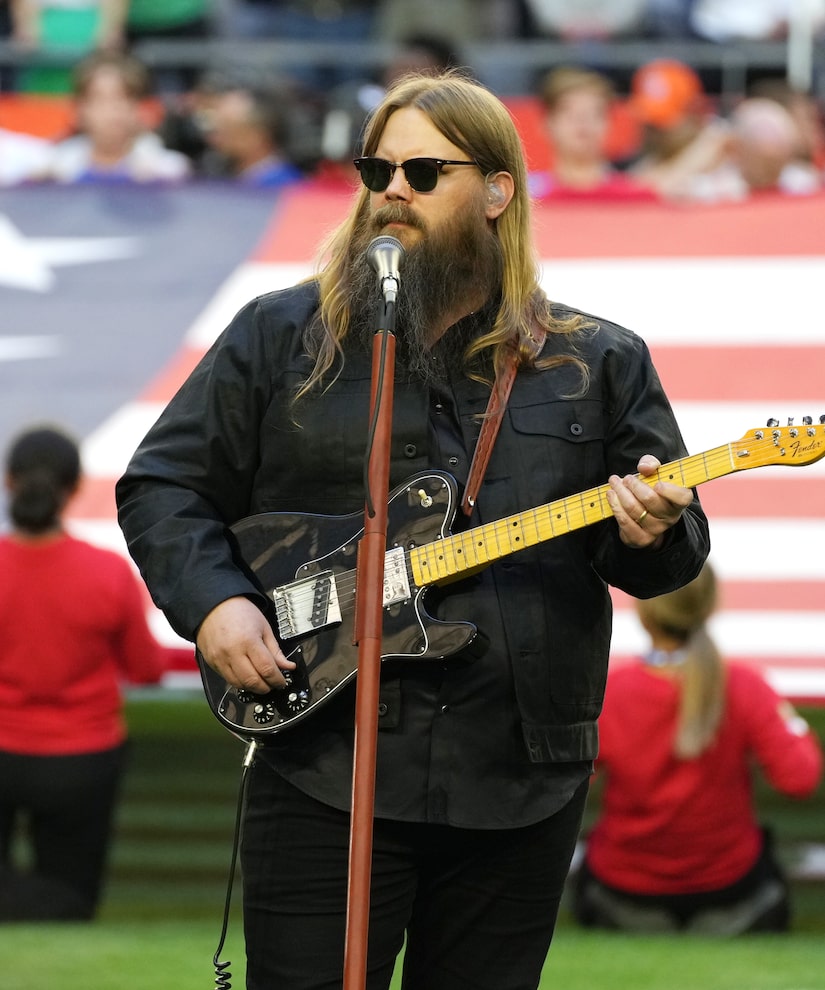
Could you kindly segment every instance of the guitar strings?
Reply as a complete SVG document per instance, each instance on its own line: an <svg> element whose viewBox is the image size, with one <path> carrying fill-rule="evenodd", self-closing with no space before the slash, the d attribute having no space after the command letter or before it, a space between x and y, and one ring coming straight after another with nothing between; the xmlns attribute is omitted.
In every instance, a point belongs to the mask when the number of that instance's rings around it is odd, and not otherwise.
<svg viewBox="0 0 825 990"><path fill-rule="evenodd" d="M416 589L482 566L522 549L611 517L613 512L607 499L608 485L603 485L461 532L403 552L411 598ZM691 487L739 471L766 465L805 464L821 458L825 452L816 453L816 445L804 459L791 462L779 441L784 431L775 435L768 427L763 437L752 436L662 465L653 475L641 479L651 486L661 479ZM355 608L356 570L351 569L330 575L335 584L341 614L349 614ZM316 598L314 585L288 595L291 604L311 616ZM815 438L814 429L800 427L798 439ZM809 453L804 448L795 455Z"/></svg>

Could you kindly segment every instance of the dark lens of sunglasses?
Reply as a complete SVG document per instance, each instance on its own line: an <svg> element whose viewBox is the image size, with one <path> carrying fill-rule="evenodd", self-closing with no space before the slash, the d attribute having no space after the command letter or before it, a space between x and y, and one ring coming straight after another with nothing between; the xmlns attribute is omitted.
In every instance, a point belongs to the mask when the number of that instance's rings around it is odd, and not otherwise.
<svg viewBox="0 0 825 990"><path fill-rule="evenodd" d="M433 190L437 184L439 173L439 168L434 162L424 159L412 159L407 162L404 171L409 184L416 192L428 192Z"/></svg>
<svg viewBox="0 0 825 990"><path fill-rule="evenodd" d="M363 182L368 189L374 192L383 192L388 186L391 180L392 174L392 170L388 162L378 159L362 159L359 168Z"/></svg>
<svg viewBox="0 0 825 990"><path fill-rule="evenodd" d="M428 192L434 189L438 180L439 168L433 161L426 159L410 159L404 166L405 177L411 188L418 192ZM359 160L359 170L364 184L371 192L382 192L386 190L392 178L394 170L390 163L384 160L367 158Z"/></svg>

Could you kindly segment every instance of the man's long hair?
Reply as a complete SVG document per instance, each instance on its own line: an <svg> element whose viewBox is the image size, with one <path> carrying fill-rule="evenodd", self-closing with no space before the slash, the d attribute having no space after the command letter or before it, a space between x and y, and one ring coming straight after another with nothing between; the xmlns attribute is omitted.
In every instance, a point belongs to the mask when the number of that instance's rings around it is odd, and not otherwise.
<svg viewBox="0 0 825 990"><path fill-rule="evenodd" d="M414 75L403 78L391 89L369 119L362 142L364 156L374 155L390 116L399 109L414 108L423 112L444 136L477 163L483 175L507 171L513 176L515 188L513 199L494 223L494 233L501 245L502 271L499 306L491 330L469 343L466 359L481 355L490 358L497 374L514 355L521 365L535 364L541 331L570 334L586 326L582 317L560 321L553 316L548 299L539 284L539 268L533 243L526 168L521 141L508 110L489 90L454 69L439 75ZM322 258L329 258L319 272L322 335L308 344L316 359L315 368L299 393L308 392L331 368L350 329L349 293L345 290L351 279L351 242L367 229L369 218L369 190L361 188L348 218L335 230L322 248ZM584 379L587 369L579 361Z"/></svg>

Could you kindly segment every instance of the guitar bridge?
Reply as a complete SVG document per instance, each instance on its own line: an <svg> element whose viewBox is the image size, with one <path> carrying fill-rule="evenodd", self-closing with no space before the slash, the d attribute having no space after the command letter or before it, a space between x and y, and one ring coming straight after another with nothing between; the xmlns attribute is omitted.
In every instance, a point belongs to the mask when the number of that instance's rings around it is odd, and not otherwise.
<svg viewBox="0 0 825 990"><path fill-rule="evenodd" d="M281 639L288 639L308 633L316 632L323 627L342 622L342 618L334 575L333 571L324 571L273 589L271 596L275 604L278 629Z"/></svg>

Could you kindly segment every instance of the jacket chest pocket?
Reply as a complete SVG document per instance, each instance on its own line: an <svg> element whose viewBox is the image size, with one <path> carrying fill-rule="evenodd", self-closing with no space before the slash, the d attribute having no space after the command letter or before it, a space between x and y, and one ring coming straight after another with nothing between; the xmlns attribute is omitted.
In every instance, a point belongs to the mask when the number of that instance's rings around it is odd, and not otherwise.
<svg viewBox="0 0 825 990"><path fill-rule="evenodd" d="M516 405L511 404L508 410L513 437L512 450L511 477L526 477L533 496L545 501L575 493L605 481L604 434L601 402L578 400Z"/></svg>

